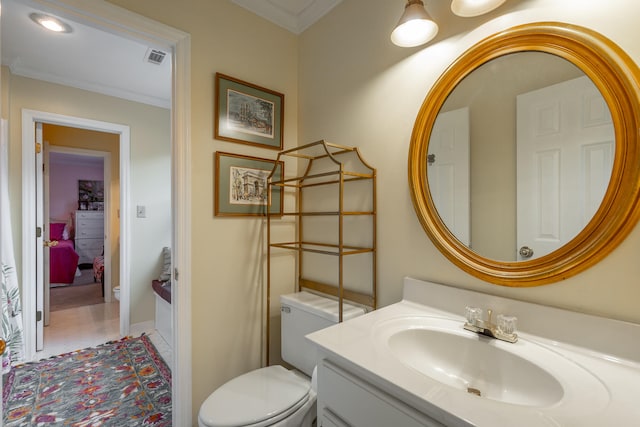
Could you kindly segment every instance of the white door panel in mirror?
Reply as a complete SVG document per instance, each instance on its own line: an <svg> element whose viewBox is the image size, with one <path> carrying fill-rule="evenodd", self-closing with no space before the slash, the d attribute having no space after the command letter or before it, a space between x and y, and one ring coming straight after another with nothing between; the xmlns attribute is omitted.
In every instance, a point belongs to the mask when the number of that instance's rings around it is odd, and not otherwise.
<svg viewBox="0 0 640 427"><path fill-rule="evenodd" d="M581 77L521 95L517 99L517 200L518 248L525 246L532 248L534 258L553 252L571 240L587 225L601 204L611 176L614 146L614 130L608 109L600 107L605 101L588 77Z"/></svg>

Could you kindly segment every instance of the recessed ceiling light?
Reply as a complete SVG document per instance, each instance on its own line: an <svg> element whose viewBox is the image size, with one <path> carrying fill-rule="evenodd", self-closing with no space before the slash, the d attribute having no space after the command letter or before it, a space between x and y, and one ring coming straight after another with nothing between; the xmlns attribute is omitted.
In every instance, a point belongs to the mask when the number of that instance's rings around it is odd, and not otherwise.
<svg viewBox="0 0 640 427"><path fill-rule="evenodd" d="M52 16L34 12L29 15L32 21L51 31L61 33L68 33L72 32L72 27L59 19Z"/></svg>

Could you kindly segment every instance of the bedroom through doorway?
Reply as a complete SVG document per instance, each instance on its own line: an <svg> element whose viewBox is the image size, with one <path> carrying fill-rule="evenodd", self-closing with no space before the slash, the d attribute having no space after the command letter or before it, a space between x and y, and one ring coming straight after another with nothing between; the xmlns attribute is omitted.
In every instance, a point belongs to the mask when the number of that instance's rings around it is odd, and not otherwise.
<svg viewBox="0 0 640 427"><path fill-rule="evenodd" d="M43 356L59 354L119 337L120 317L119 302L110 290L117 286L111 279L119 277L117 268L119 231L119 137L115 134L74 127L44 123L43 128L44 157L43 198L44 218L48 221L49 241L53 243L45 253L44 296L44 345L39 355ZM108 238L111 242L111 253L105 253L105 243Z"/></svg>

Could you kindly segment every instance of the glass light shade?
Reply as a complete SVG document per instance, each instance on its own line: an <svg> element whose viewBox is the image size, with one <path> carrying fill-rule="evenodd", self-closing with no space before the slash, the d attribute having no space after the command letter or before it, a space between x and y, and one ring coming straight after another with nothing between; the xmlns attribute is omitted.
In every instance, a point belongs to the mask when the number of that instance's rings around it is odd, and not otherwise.
<svg viewBox="0 0 640 427"><path fill-rule="evenodd" d="M433 39L438 31L438 26L431 18L425 10L423 2L419 0L408 0L405 10L397 25L391 34L391 41L396 45L402 47L412 47L421 45Z"/></svg>
<svg viewBox="0 0 640 427"><path fill-rule="evenodd" d="M451 9L454 14L463 17L472 17L481 15L489 12L501 6L506 0L453 0L451 4Z"/></svg>
<svg viewBox="0 0 640 427"><path fill-rule="evenodd" d="M72 28L69 25L54 17L43 14L37 13L31 13L29 16L31 20L35 22L45 28L51 31L63 33L68 33L72 32Z"/></svg>

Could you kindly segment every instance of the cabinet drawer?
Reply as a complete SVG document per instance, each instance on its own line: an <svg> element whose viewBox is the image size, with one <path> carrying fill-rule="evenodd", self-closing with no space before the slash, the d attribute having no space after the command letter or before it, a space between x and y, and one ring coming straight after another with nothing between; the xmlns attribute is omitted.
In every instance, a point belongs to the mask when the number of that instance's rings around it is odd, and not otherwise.
<svg viewBox="0 0 640 427"><path fill-rule="evenodd" d="M79 239L75 241L76 246L76 250L90 250L88 251L99 249L101 251L104 243L103 239Z"/></svg>
<svg viewBox="0 0 640 427"><path fill-rule="evenodd" d="M76 219L94 219L102 221L104 217L104 211L76 211Z"/></svg>
<svg viewBox="0 0 640 427"><path fill-rule="evenodd" d="M318 397L321 421L329 418L330 422L326 425L339 425L340 421L353 426L382 427L396 426L409 427L443 427L440 423L419 412L397 399L328 361L323 360L319 368L318 377Z"/></svg>
<svg viewBox="0 0 640 427"><path fill-rule="evenodd" d="M75 239L90 238L102 238L104 234L104 229L101 222L86 221L91 222L90 224L80 225L80 224L76 227L75 234Z"/></svg>

